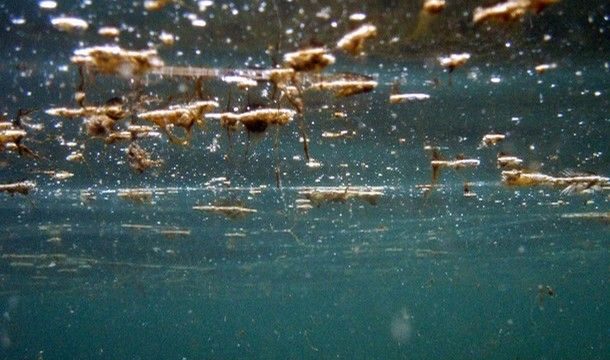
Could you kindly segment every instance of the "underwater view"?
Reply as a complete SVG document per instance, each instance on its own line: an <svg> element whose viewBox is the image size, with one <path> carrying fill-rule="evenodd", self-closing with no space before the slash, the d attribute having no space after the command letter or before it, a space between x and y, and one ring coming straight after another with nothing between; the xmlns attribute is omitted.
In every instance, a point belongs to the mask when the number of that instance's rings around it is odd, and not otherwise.
<svg viewBox="0 0 610 360"><path fill-rule="evenodd" d="M610 3L602 0L407 0L403 1L201 0L7 0L0 3L0 87L0 359L610 359Z"/></svg>

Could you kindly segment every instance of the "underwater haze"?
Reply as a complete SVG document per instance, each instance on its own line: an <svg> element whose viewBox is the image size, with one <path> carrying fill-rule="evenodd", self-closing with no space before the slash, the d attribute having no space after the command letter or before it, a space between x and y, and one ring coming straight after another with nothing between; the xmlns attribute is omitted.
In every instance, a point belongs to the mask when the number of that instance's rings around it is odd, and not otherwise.
<svg viewBox="0 0 610 360"><path fill-rule="evenodd" d="M85 0L10 0L0 3L0 236L0 359L321 359L610 359L610 41L610 5L604 0L305 1Z"/></svg>

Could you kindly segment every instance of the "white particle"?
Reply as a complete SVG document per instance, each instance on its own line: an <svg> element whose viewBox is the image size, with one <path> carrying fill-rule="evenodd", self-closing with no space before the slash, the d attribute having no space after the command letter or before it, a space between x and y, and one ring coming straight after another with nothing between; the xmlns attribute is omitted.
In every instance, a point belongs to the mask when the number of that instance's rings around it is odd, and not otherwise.
<svg viewBox="0 0 610 360"><path fill-rule="evenodd" d="M39 7L42 9L54 9L57 7L57 3L56 1L48 0L44 0L39 2Z"/></svg>
<svg viewBox="0 0 610 360"><path fill-rule="evenodd" d="M195 19L191 21L192 26L197 27L205 27L207 24L205 20L201 19Z"/></svg>

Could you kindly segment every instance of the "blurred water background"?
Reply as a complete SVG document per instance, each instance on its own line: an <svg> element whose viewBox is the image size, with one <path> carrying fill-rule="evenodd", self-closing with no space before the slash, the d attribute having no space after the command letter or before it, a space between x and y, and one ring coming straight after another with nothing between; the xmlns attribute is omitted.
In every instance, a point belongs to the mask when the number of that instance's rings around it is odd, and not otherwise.
<svg viewBox="0 0 610 360"><path fill-rule="evenodd" d="M609 359L610 341L608 191L570 195L549 187L515 188L503 186L495 159L500 150L522 157L530 169L554 175L569 169L609 176L609 9L606 1L562 1L516 22L472 24L472 11L486 1L449 1L442 13L426 18L418 1L300 1L205 2L175 1L156 11L145 11L142 1L59 1L55 9L45 9L36 1L11 1L0 3L0 87L0 110L9 121L20 108L33 110L28 121L45 127L29 133L26 144L42 157L36 160L7 151L0 152L0 183L34 180L38 188L27 196L0 194L0 359L112 358L117 359L286 358ZM380 83L373 92L342 99L325 94L306 94L304 120L310 140L310 154L322 167L307 168L296 124L280 129L277 148L273 133L251 137L235 133L231 143L217 123L195 129L190 146L170 145L165 137L140 141L165 165L139 174L126 165L125 144L108 144L85 136L81 121L51 117L43 111L54 106L73 106L79 71L69 60L74 49L111 42L129 49L156 47L166 64L226 68L270 68L279 54L312 44L332 44L350 29L349 14L366 13L366 21L378 26L378 36L365 44L366 55L355 58L339 52L330 72L352 72L371 76ZM323 203L305 212L296 208L299 191L312 186L377 187L384 192L375 205L359 200ZM430 183L430 153L424 145L440 146L447 159L462 154L482 161L477 169L442 171L438 189L425 196L418 185ZM231 106L242 109L252 102L266 102L269 86L246 93L230 89L218 79L210 79L202 89L225 108L231 90ZM149 75L145 78L144 94L177 102L189 98L193 81ZM129 79L100 75L87 88L88 102L99 103L134 91ZM193 210L193 205L240 204L258 212L234 219ZM49 19L61 15L79 16L90 24L86 32L66 33L54 29ZM429 101L390 105L388 97L397 82L403 92L430 93ZM472 59L450 74L438 64L437 57L468 51ZM116 196L123 188L147 188L153 193L150 202L138 203ZM508 134L505 141L493 148L479 148L482 136L493 131ZM73 140L87 160L79 165L65 160ZM108 24L122 30L118 40L102 38L95 30ZM40 171L71 171L75 176L60 182ZM353 131L353 137L324 139L323 131ZM162 30L177 37L174 46L158 45ZM535 65L556 63L558 68L537 75ZM282 187L277 188L274 172L279 153ZM475 196L464 197L463 183L468 182ZM230 187L223 185L220 176L230 180Z"/></svg>

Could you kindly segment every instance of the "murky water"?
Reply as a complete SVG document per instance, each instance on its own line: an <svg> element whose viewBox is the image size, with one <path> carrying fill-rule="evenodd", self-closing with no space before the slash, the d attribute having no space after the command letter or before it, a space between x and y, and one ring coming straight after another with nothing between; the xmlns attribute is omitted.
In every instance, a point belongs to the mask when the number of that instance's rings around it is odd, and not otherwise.
<svg viewBox="0 0 610 360"><path fill-rule="evenodd" d="M579 4L563 1L514 22L472 23L472 13L483 1L450 1L439 15L422 15L420 2L365 4L358 2L278 2L224 3L187 1L171 3L156 11L144 11L144 2L59 2L54 10L35 2L8 1L0 5L4 61L0 64L1 108L7 127L28 132L22 143L38 157L7 146L0 153L0 185L29 180L37 185L28 195L0 193L0 358L14 359L109 358L113 359L286 358L469 358L604 359L610 356L608 189L601 184L569 195L558 185L512 187L504 184L496 161L500 151L523 159L522 171L564 178L575 174L609 176L608 7L602 0ZM156 137L112 143L87 135L83 118L65 119L44 113L50 107L80 107L73 98L81 77L70 58L75 49L110 43L136 50L155 47L166 65L229 69L269 69L285 53L310 44L332 45L356 24L349 15L362 12L379 29L376 37L366 40L363 55L355 57L333 49L337 61L315 78L348 72L372 77L378 83L374 91L342 98L328 93L303 90L304 111L285 127L270 126L261 133L248 133L242 128L230 134L213 119L193 128L189 146L171 144L164 130ZM272 99L273 85L262 82L246 92L217 78L205 78L197 90L193 79L150 74L145 77L85 74L86 104L102 104L116 96L132 115L202 98L219 102L219 111L245 112L258 106L295 108L285 97ZM469 158L481 161L477 168L442 169L430 192L432 152L423 146L439 147L443 159ZM133 141L164 163L140 173L130 168L126 150ZM79 16L90 24L86 31L60 32L50 22L59 15ZM472 54L468 62L450 73L439 64L438 57L463 52ZM396 104L388 102L398 83L400 92L429 94L428 100ZM198 206L232 206L249 212L234 214L192 209ZM507 135L498 145L480 147L482 137L493 132ZM103 26L117 26L119 39L101 37L96 31ZM160 45L161 30L176 36L173 46ZM74 150L84 155L84 163L65 160ZM535 65L556 63L556 67L538 75ZM129 123L146 124L129 116L116 127L123 129ZM19 109L33 110L14 123ZM321 166L306 166L307 154ZM303 152L303 135L308 138L308 153ZM61 170L74 176L58 180ZM138 195L125 189L146 189Z"/></svg>

